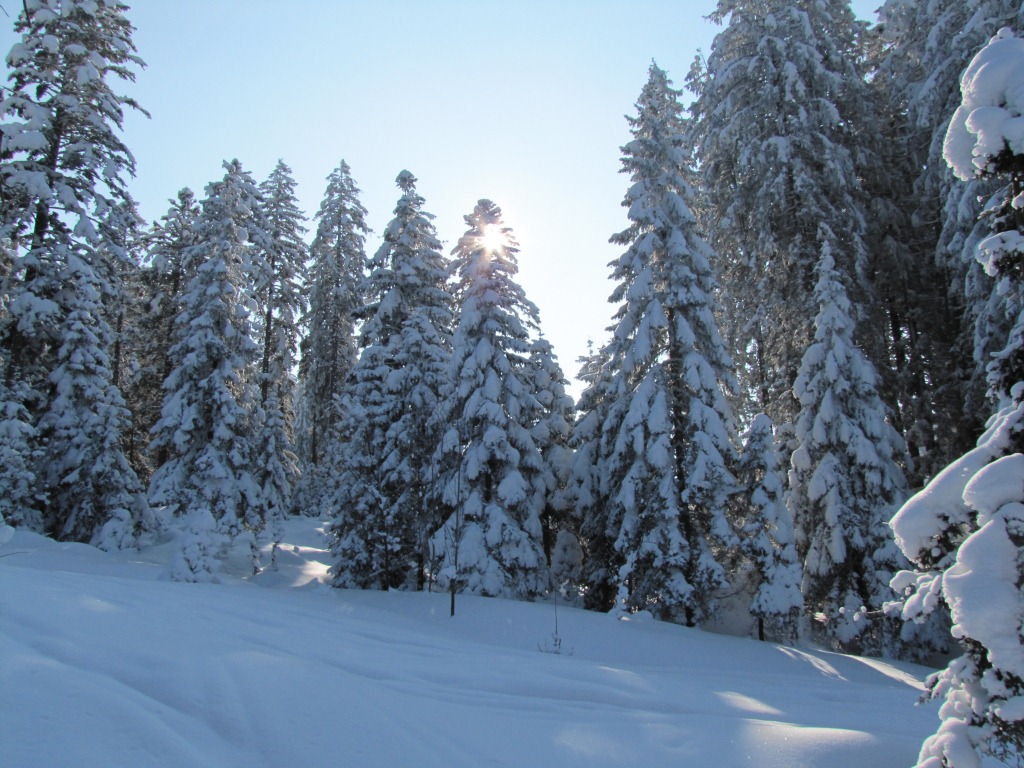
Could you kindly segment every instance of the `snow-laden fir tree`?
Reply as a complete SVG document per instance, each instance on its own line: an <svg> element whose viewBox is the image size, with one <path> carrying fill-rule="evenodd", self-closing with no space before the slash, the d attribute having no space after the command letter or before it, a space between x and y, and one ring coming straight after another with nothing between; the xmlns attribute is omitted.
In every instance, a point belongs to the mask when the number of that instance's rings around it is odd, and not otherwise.
<svg viewBox="0 0 1024 768"><path fill-rule="evenodd" d="M995 189L992 179L958 179L942 158L943 145L950 117L960 101L959 78L971 58L1000 27L1009 24L1024 28L1024 9L1017 0L930 0L889 0L880 8L880 36L885 47L877 60L872 85L881 95L895 130L885 165L881 167L884 182L901 201L910 221L904 231L891 233L892 239L904 241L908 258L884 273L892 285L900 285L904 295L895 297L906 333L906 361L896 354L897 380L904 400L911 400L912 411L903 413L918 475L928 477L971 445L985 413L983 371L991 351L983 346L1006 332L998 307L990 307L991 281L973 255L984 232L976 223L981 204Z"/></svg>
<svg viewBox="0 0 1024 768"><path fill-rule="evenodd" d="M146 237L147 253L139 278L139 294L132 326L136 339L135 363L129 375L126 396L133 420L132 438L129 456L139 456L132 462L141 477L149 478L154 467L163 463L167 457L167 448L149 456L150 429L159 421L163 398L162 384L172 371L172 359L168 353L175 340L175 320L182 311L186 287L194 275L196 264L185 257L196 242L195 224L201 209L191 189L183 188L172 201L166 214L152 226Z"/></svg>
<svg viewBox="0 0 1024 768"><path fill-rule="evenodd" d="M150 503L172 515L187 518L181 551L172 566L172 579L198 582L216 578L215 539L260 531L264 521L262 494L255 464L262 421L257 384L249 374L257 358L257 346L250 334L249 230L257 186L236 160L225 164L227 172L222 181L210 184L195 228L196 242L183 257L195 265L195 274L188 283L175 329L175 343L168 352L174 366L163 386L165 394L160 420L153 429L152 451L167 453L167 460L157 468L150 482Z"/></svg>
<svg viewBox="0 0 1024 768"><path fill-rule="evenodd" d="M726 397L735 387L731 362L716 326L715 279L709 262L711 251L699 235L690 205L694 197L681 136L681 106L665 72L653 64L637 105L638 115L629 119L633 140L623 147L623 169L633 181L624 201L632 225L611 240L628 248L611 266L617 286L609 300L618 304L612 338L602 354L612 377L599 399L607 404L599 454L600 502L592 505L582 525L600 539L591 547L587 578L598 595L615 591L616 604L624 610L650 610L656 617L696 626L716 611L716 595L728 581L722 557L737 542L725 509L736 484L729 468L735 459L733 418Z"/></svg>
<svg viewBox="0 0 1024 768"><path fill-rule="evenodd" d="M588 353L577 359L580 367L576 377L584 386L577 407L577 417L574 424L570 444L572 451L569 496L572 506L571 512L572 528L578 535L580 545L585 548L582 554L588 565L588 573L593 582L587 585L584 604L603 611L613 604L617 590L613 576L605 570L613 564L613 539L605 530L603 517L600 513L604 503L602 496L602 457L606 452L602 442L604 421L607 413L612 375L605 356L608 348L607 343L596 348L592 341L588 341ZM578 581L583 584L582 568ZM604 568L594 565L604 563Z"/></svg>
<svg viewBox="0 0 1024 768"><path fill-rule="evenodd" d="M966 2L951 0L887 0L880 9L881 33L889 48L888 57L882 64L882 75L891 75L891 87L903 93L911 134L910 150L916 153L916 165L919 175L914 184L920 207L915 220L917 226L940 230L935 256L938 264L951 269L960 275L958 283L950 287L958 293L962 290L962 272L974 258L963 260L963 252L979 211L977 198L992 188L982 179L959 179L943 159L943 146L950 119L960 102L960 76L971 59L1003 25L1019 28L1024 24L1024 9L1017 0L970 0Z"/></svg>
<svg viewBox="0 0 1024 768"><path fill-rule="evenodd" d="M54 390L49 408L39 421L39 430L50 459L43 464L39 478L48 491L47 529L59 539L92 542L106 549L134 546L141 532L154 529L141 484L122 450L121 439L129 424L129 414L114 380L109 353L112 332L103 315L101 289L94 270L81 255L71 255L67 266L70 278L68 311L62 328L56 368L49 377Z"/></svg>
<svg viewBox="0 0 1024 768"><path fill-rule="evenodd" d="M138 105L113 90L115 80L134 80L134 68L143 64L134 54L132 27L123 14L127 7L111 0L40 0L24 3L14 28L21 37L8 54L9 83L0 102L0 242L5 243L4 311L0 318L0 408L4 421L4 486L30 508L8 509L10 521L65 531L65 511L47 504L45 483L28 496L16 490L46 478L56 478L64 458L49 448L38 423L46 417L52 425L59 417L50 411L55 393L51 388L61 352L81 343L111 344L110 332L99 327L84 329L68 317L82 310L76 288L87 284L102 297L118 296L119 288L110 282L116 275L101 227L111 210L128 199L124 177L134 172L134 159L117 134L123 123L125 108ZM103 389L102 402L113 403L121 399L114 382L101 376L91 383ZM96 361L110 354L109 348L90 347L88 354ZM86 311L90 318L101 319L108 310L101 306ZM84 530L72 524L69 535L86 537ZM113 509L98 513L92 520L101 525L103 516ZM134 484L131 475L122 478L127 489ZM63 339L64 332L75 334L75 339Z"/></svg>
<svg viewBox="0 0 1024 768"><path fill-rule="evenodd" d="M100 239L97 253L92 257L102 286L113 293L101 294L101 310L112 334L110 357L114 384L123 392L127 387L129 370L135 353L136 339L128 326L135 314L145 235L146 222L138 211L135 201L129 197L107 210L106 216L99 224Z"/></svg>
<svg viewBox="0 0 1024 768"><path fill-rule="evenodd" d="M0 386L0 468L0 516L11 526L23 527L36 531L44 531L39 486L36 478L34 448L37 443L35 427L32 418L24 404L29 398L25 391L28 386L18 381L1 381Z"/></svg>
<svg viewBox="0 0 1024 768"><path fill-rule="evenodd" d="M966 265L968 332L975 366L969 379L976 384L970 391L967 406L978 412L986 412L993 392L982 385L990 378L985 374L993 358L1009 341L1014 331L1016 312L1013 305L1012 292L1007 293L985 260L977 257L983 242L992 232L1009 225L996 222L1007 208L1005 180L997 173L981 173L969 178L957 170L952 193L946 201L942 245ZM991 37L1004 27L1012 29L1017 35L1024 33L1024 5L1013 0L977 0L972 5L972 14L963 32L953 43L963 51L962 62L966 62L985 46ZM960 108L960 93L954 82L950 102L953 108ZM939 138L949 135L942 131ZM962 63L959 72L967 68ZM951 109L945 115L955 114Z"/></svg>
<svg viewBox="0 0 1024 768"><path fill-rule="evenodd" d="M883 8L880 24L864 36L871 74L869 87L874 100L873 109L859 114L861 151L858 155L869 200L866 235L876 300L867 306L859 322L880 331L874 335L888 349L888 362L878 362L880 397L893 408L894 424L904 437L914 461L907 471L908 481L916 485L934 474L964 448L964 435L973 435L978 416L965 410L965 372L970 363L961 346L962 288L955 295L950 291L954 277L947 263L936 263L938 197L921 191L918 183L927 176L928 137L914 123L908 105L915 83L924 73L919 69L917 41L928 33L924 5L936 13L943 3L902 3L898 12Z"/></svg>
<svg viewBox="0 0 1024 768"><path fill-rule="evenodd" d="M358 347L355 335L356 314L363 306L362 290L366 265L365 240L370 231L366 223L366 210L358 200L359 190L352 179L349 166L343 161L330 175L323 200L316 216L317 228L310 250L308 308L302 320L306 335L301 344L300 375L302 399L297 405L297 419L308 426L309 432L295 435L304 474L295 498L296 512L319 515L333 487L328 474L330 461L325 459L342 417L339 400L348 376L358 357Z"/></svg>
<svg viewBox="0 0 1024 768"><path fill-rule="evenodd" d="M710 18L727 26L716 36L704 70L690 78L698 97L693 106L693 135L707 199L701 210L709 229L710 242L719 257L719 276L723 291L723 329L737 363L744 404L750 415L762 410L772 418L777 431L788 435L799 408L791 393L803 353L811 341L816 307L813 295L814 269L820 254L818 225L825 222L836 234L833 257L852 295L859 298L862 284L859 276L866 263L864 201L853 145L859 112L866 102L856 46L859 27L846 0L720 0Z"/></svg>
<svg viewBox="0 0 1024 768"><path fill-rule="evenodd" d="M543 549L542 506L535 491L544 472L543 457L531 431L540 414L534 370L530 362L531 337L539 330L538 310L513 279L518 270L516 241L502 220L500 208L488 200L480 200L465 222L470 226L452 252L458 275L456 298L461 308L453 340L450 390L437 411L443 434L436 456L438 498L450 515L432 539L438 584L474 594L530 599L548 589L548 571Z"/></svg>
<svg viewBox="0 0 1024 768"><path fill-rule="evenodd" d="M289 167L280 159L271 175L260 187L267 238L253 258L252 276L259 318L255 328L260 337L259 375L260 405L264 416L256 466L274 552L282 534L281 521L291 510L292 494L299 476L294 440L294 413L295 381L293 371L296 362L300 317L305 307L303 295L308 249L302 238L305 231L304 217L297 204L294 181Z"/></svg>
<svg viewBox="0 0 1024 768"><path fill-rule="evenodd" d="M303 240L305 217L298 207L296 197L296 184L287 165L280 159L270 176L260 186L263 203L263 213L268 236L265 247L256 255L253 273L255 293L260 310L260 354L259 381L262 400L266 400L271 390L277 388L282 399L289 402L293 395L290 378L297 351L298 322L304 308L303 294L308 248Z"/></svg>
<svg viewBox="0 0 1024 768"><path fill-rule="evenodd" d="M424 200L416 191L414 175L403 170L395 180L402 193L380 248L368 264L366 320L360 332L364 349L353 373L354 382L345 403L347 428L343 428L343 477L334 500L335 583L343 586L380 587L423 586L429 537L442 523L426 500L436 472L432 460L440 426L433 418L449 381L453 301L447 286L451 272L432 223L433 215L423 210Z"/></svg>
<svg viewBox="0 0 1024 768"><path fill-rule="evenodd" d="M338 403L341 415L322 467L329 467L331 492L322 503L322 511L330 513L332 518L330 530L334 585L343 588L365 588L386 589L403 585L411 563L402 559L400 553L407 548L410 531L403 526L406 521L396 518L380 492L378 475L386 429L393 414L385 388L390 369L383 345L375 345L363 350L351 373L348 384Z"/></svg>
<svg viewBox="0 0 1024 768"><path fill-rule="evenodd" d="M1024 41L1004 28L972 59L961 80L962 101L950 121L943 155L960 178L988 177L1004 185L980 221L990 232L978 245L976 256L994 280L1010 331L1003 339L993 339L988 369L990 391L998 407L976 447L954 462L903 507L891 522L899 545L917 569L899 574L892 585L907 594L902 607L905 620L918 621L944 604L950 608L953 634L964 652L928 681L930 696L943 699L939 731L924 743L917 765L923 768L973 768L991 759L1010 766L1024 759L1024 649L1021 643L1024 609L1020 586L1024 573L1021 543L1024 539L1024 282L1020 268L1024 262L1024 130Z"/></svg>
<svg viewBox="0 0 1024 768"><path fill-rule="evenodd" d="M792 516L785 504L783 475L775 445L771 421L765 414L757 414L741 439L743 446L737 466L736 475L741 490L735 498L737 523L744 561L739 565L750 578L751 586L744 591L751 594L750 613L756 620L758 639L794 644L799 638L799 621L803 605L801 590L802 574L795 547Z"/></svg>
<svg viewBox="0 0 1024 768"><path fill-rule="evenodd" d="M543 470L535 490L542 513L544 551L549 566L553 566L555 549L560 535L570 530L569 512L571 505L569 482L572 469L572 451L569 447L575 410L572 397L566 392L567 382L549 341L542 337L533 341L530 350L530 359L535 385L535 396L541 409L536 422L531 429L534 440L541 453ZM571 563L562 563L559 572L551 574L558 579L556 586L568 579L569 575L561 572L572 567Z"/></svg>
<svg viewBox="0 0 1024 768"><path fill-rule="evenodd" d="M902 439L887 420L887 410L877 394L877 376L871 363L853 341L854 325L849 298L832 256L832 234L823 223L819 230L821 252L815 296L819 306L814 339L804 355L793 390L800 404L790 476L790 506L794 519L797 549L803 564L803 594L806 611L815 618L815 634L822 642L845 651L873 655L894 655L898 625L878 613L891 595L887 584L901 562L886 521L906 496L906 483L899 463L905 451Z"/></svg>

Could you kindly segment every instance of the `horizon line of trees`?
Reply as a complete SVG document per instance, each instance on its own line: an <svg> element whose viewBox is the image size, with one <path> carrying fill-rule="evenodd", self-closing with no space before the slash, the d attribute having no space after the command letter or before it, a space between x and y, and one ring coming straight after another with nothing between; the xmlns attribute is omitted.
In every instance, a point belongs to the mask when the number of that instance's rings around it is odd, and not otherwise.
<svg viewBox="0 0 1024 768"><path fill-rule="evenodd" d="M962 748L1003 757L1019 753L1024 654L1004 644L1007 614L1020 615L1022 501L1024 159L1017 135L1024 12L1019 0L886 0L873 27L856 20L846 0L720 0L711 18L724 27L686 78L695 100L687 110L667 74L652 62L622 152L628 227L610 238L623 252L610 265L612 315L606 334L579 362L584 391L575 405L536 308L516 282L518 245L497 204L482 199L465 218L466 232L446 256L411 172L398 174L399 199L376 254L366 254L366 213L346 162L331 172L310 243L290 170L282 160L260 184L233 159L200 199L184 188L152 227L140 218L124 183L135 162L120 136L125 110L142 108L112 89L139 66L124 5L114 0L32 0L19 13L0 118L0 522L105 548L134 547L174 522L182 536L170 577L185 581L215 581L225 547L246 541L257 572L267 542L272 566L286 515L315 514L328 518L336 587L441 589L529 600L558 589L594 610L640 611L689 626L726 627L780 642L811 640L846 652L918 659L949 652L955 638L965 653L930 684L933 696L947 696L943 727L923 749L920 766L964 766ZM977 590L1015 593L986 603ZM976 575L1000 562L1002 578Z"/></svg>

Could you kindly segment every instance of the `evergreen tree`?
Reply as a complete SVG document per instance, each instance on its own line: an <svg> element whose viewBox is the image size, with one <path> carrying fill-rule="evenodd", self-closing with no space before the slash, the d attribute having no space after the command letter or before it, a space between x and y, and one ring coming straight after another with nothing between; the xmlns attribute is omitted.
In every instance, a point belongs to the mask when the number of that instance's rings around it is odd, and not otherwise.
<svg viewBox="0 0 1024 768"><path fill-rule="evenodd" d="M292 370L296 359L300 316L304 309L303 293L308 249L302 239L304 218L296 203L294 181L287 165L281 160L261 187L268 238L255 261L254 270L255 292L260 309L262 338L259 369L260 406L264 414L263 431L259 441L260 453L256 464L275 552L281 533L281 521L291 508L291 496L299 476L294 443L294 412L295 382Z"/></svg>
<svg viewBox="0 0 1024 768"><path fill-rule="evenodd" d="M248 276L248 235L255 185L237 161L224 164L227 172L223 180L209 185L196 226L196 242L183 256L196 267L185 292L183 310L176 320L175 341L169 352L174 367L163 386L165 394L161 417L153 431L152 450L166 452L169 458L157 468L150 482L150 502L176 516L189 515L182 550L172 568L172 578L189 581L214 579L217 566L211 561L214 536L224 535L233 538L246 529L257 533L263 526L264 512L260 483L253 470L261 419L256 386L248 374L256 359L257 347L250 335L249 305L252 301Z"/></svg>
<svg viewBox="0 0 1024 768"><path fill-rule="evenodd" d="M901 561L885 522L905 497L906 485L899 463L904 449L903 441L886 420L887 412L877 393L877 377L870 363L854 343L849 300L832 258L831 233L821 232L823 245L815 294L819 305L814 342L806 351L794 389L801 408L796 428L797 445L792 457L790 503L795 523L797 550L803 562L805 610L824 621L820 634L824 642L850 652L875 655L895 653L895 626L885 619L868 619L868 611L879 611L891 596L887 584Z"/></svg>
<svg viewBox="0 0 1024 768"><path fill-rule="evenodd" d="M58 366L50 376L54 393L48 410L40 420L39 429L49 455L39 478L47 488L49 502L46 529L62 540L91 541L107 549L134 545L142 530L153 529L141 484L125 457L119 440L127 430L128 414L119 391L114 384L110 358L105 350L111 349L111 331L101 311L102 299L94 268L73 256L68 266L71 273L71 303L61 331L62 344L58 352Z"/></svg>
<svg viewBox="0 0 1024 768"><path fill-rule="evenodd" d="M169 351L175 340L176 319L182 311L186 289L196 270L198 264L185 258L196 243L195 228L201 209L191 189L183 188L171 202L169 210L150 230L146 238L148 249L145 264L139 275L138 295L130 325L137 340L135 353L136 361L130 374L126 394L132 416L132 424L129 454L139 475L148 480L155 466L163 464L168 457L166 449L149 456L150 431L159 419L163 400L163 383L171 373L173 364Z"/></svg>
<svg viewBox="0 0 1024 768"><path fill-rule="evenodd" d="M282 401L289 401L293 398L291 371L297 352L298 320L304 308L303 290L308 249L302 238L305 231L303 213L298 209L295 193L296 185L286 164L279 160L270 177L260 186L268 237L265 249L258 256L254 277L256 297L261 309L261 329L260 384L261 398L264 402L275 387Z"/></svg>
<svg viewBox="0 0 1024 768"><path fill-rule="evenodd" d="M866 307L860 322L885 331L876 337L885 342L886 358L876 360L880 380L879 394L893 409L894 424L905 438L914 463L907 468L910 484L918 485L957 454L976 417L964 413L965 392L963 382L969 362L958 345L963 309L961 300L955 301L950 289L953 276L946 265L936 264L936 198L925 197L916 189L927 154L921 131L912 125L909 108L910 80L919 76L915 50L895 45L897 31L907 19L897 19L883 9L880 24L866 37L871 71L870 88L875 101L873 113L857 116L864 129L857 134L865 144L859 159L869 201L867 234L872 282L877 301ZM915 26L915 34L922 34L922 26ZM900 12L901 16L911 9L906 5Z"/></svg>
<svg viewBox="0 0 1024 768"><path fill-rule="evenodd" d="M365 349L353 369L345 394L339 398L341 417L329 454L333 487L329 502L333 520L330 529L334 582L337 587L385 589L402 585L409 569L409 561L402 562L400 553L407 549L409 532L403 524L408 522L395 517L379 490L379 470L385 432L393 413L386 391L386 382L390 370L383 346L375 345Z"/></svg>
<svg viewBox="0 0 1024 768"><path fill-rule="evenodd" d="M541 453L543 471L535 492L543 526L544 551L549 566L553 565L553 555L559 535L570 527L568 519L570 506L569 481L572 470L572 453L570 447L574 409L573 399L566 392L567 383L550 343L543 336L533 342L530 349L530 364L533 370L534 394L541 408L536 422L531 430L534 441Z"/></svg>
<svg viewBox="0 0 1024 768"><path fill-rule="evenodd" d="M716 326L715 280L709 263L710 249L698 235L689 204L694 196L682 146L681 105L665 73L653 64L637 105L638 116L629 119L634 139L623 148L623 169L633 181L624 201L632 225L611 240L629 248L612 266L617 286L610 300L619 304L612 338L603 354L613 375L607 387L607 413L602 427L601 502L593 507L600 521L584 521L585 526L612 541L611 563L596 559L588 564L589 579L598 594L608 594L610 585L597 583L596 575L614 579L618 605L629 610L651 610L657 617L696 625L715 611L715 595L728 581L719 555L737 542L725 509L735 484L729 468L735 459L733 419L725 394L736 387L730 360ZM598 545L590 554L610 552Z"/></svg>
<svg viewBox="0 0 1024 768"><path fill-rule="evenodd" d="M609 349L607 344L595 350L591 341L588 345L588 354L578 359L581 367L576 379L585 385L578 404L578 412L570 443L572 450L571 481L572 519L574 529L578 532L589 579L585 596L585 605L600 610L606 610L614 604L617 588L614 573L611 569L614 563L614 536L605 528L603 515L604 499L602 493L603 456L608 455L609 449L604 443L603 427L610 403L611 384L613 379L606 355Z"/></svg>
<svg viewBox="0 0 1024 768"><path fill-rule="evenodd" d="M995 280L1010 331L1004 339L995 339L988 367L989 388L1000 406L974 449L955 461L903 507L891 522L899 545L918 571L899 574L892 586L907 593L903 606L904 619L918 621L944 603L951 610L952 632L964 652L928 681L930 696L946 699L940 711L941 727L924 744L917 765L956 768L979 765L986 755L1006 764L1020 763L1024 752L1024 714L1017 705L1024 693L1024 654L1019 640L1024 609L1019 588L1024 568L1020 545L1024 531L1024 302L1021 268L1024 259L1024 144L1019 126L1024 119L1024 41L1004 28L972 59L961 80L962 102L949 122L944 157L960 178L987 177L1004 185L980 221L990 232L978 245L976 256Z"/></svg>
<svg viewBox="0 0 1024 768"><path fill-rule="evenodd" d="M71 350L88 344L87 357L108 366L111 349L100 346L114 341L104 321L110 310L100 305L84 306L79 288L90 294L86 302L119 295L108 235L101 228L113 210L128 200L123 176L134 172L134 159L117 134L123 123L125 107L138 108L132 100L113 92L111 80L134 80L134 66L141 66L131 40L132 27L123 14L127 6L113 1L42 0L25 4L14 26L21 38L7 57L10 87L0 105L0 242L5 243L4 311L0 318L0 407L4 420L4 482L20 509L7 508L8 519L22 524L50 526L54 532L85 539L96 533L68 520L78 513L58 507L75 478L80 478L83 497L95 479L86 467L73 477L59 475L68 457L56 453L66 445L46 443L59 419L68 418L68 400L53 388L58 370L64 371ZM86 365L95 376L87 386L99 401L116 407L121 397L109 375ZM101 526L107 517L120 515L121 502L105 497L88 517L90 526ZM101 472L119 472L124 468L116 457ZM117 430L122 425L118 418L105 420L105 430ZM129 490L134 483L130 473L115 477ZM20 490L41 481L39 491L27 495ZM60 430L75 429L67 422Z"/></svg>
<svg viewBox="0 0 1024 768"><path fill-rule="evenodd" d="M299 373L303 400L298 406L300 420L309 425L309 433L297 437L304 464L304 479L296 496L295 506L301 513L320 514L322 502L329 497L332 487L328 477L331 460L325 458L342 418L339 398L358 355L357 341L354 334L356 315L363 306L362 289L366 266L365 239L370 231L365 222L366 211L358 199L359 191L351 177L349 166L343 161L330 175L322 204L316 216L318 224L310 252L308 309L302 321L308 335L302 341Z"/></svg>
<svg viewBox="0 0 1024 768"><path fill-rule="evenodd" d="M128 327L129 321L135 310L134 304L137 298L134 292L139 283L146 222L139 213L134 200L127 198L108 211L106 217L99 225L100 240L98 253L93 257L99 274L100 284L112 293L101 295L101 310L112 334L110 356L114 384L123 392L126 388L135 344Z"/></svg>
<svg viewBox="0 0 1024 768"><path fill-rule="evenodd" d="M542 593L548 588L548 573L543 550L543 525L535 493L544 471L542 454L531 432L541 412L529 357L532 336L539 329L538 311L515 281L518 248L495 203L481 199L466 220L469 228L452 252L459 277L457 296L462 308L453 339L451 390L437 412L445 430L437 453L439 497L451 515L433 539L440 584L476 594L529 599Z"/></svg>
<svg viewBox="0 0 1024 768"><path fill-rule="evenodd" d="M426 502L435 469L431 458L438 439L438 424L432 419L448 384L454 302L448 290L449 267L432 223L433 215L423 210L424 199L415 190L415 177L405 170L395 179L402 193L379 250L369 262L367 318L361 333L364 349L354 371L346 425L344 476L335 499L335 583L345 586L392 587L424 583L428 535L442 524Z"/></svg>
<svg viewBox="0 0 1024 768"><path fill-rule="evenodd" d="M819 224L824 223L836 234L832 257L859 305L865 289L864 272L866 264L864 201L852 137L867 100L858 61L857 39L860 29L847 3L841 0L719 0L711 20L728 25L716 36L705 72L695 72L690 84L698 91L692 132L708 202L703 214L709 227L711 244L720 257L725 333L738 364L746 408L767 413L782 434L788 433L797 416L798 405L791 393L803 353L812 342L814 268L820 254Z"/></svg>
<svg viewBox="0 0 1024 768"><path fill-rule="evenodd" d="M35 468L35 456L33 452L37 443L36 432L32 417L24 404L29 398L25 391L27 387L21 381L0 382L0 472L0 516L11 526L23 527L35 531L44 531L44 524L41 510L42 506Z"/></svg>
<svg viewBox="0 0 1024 768"><path fill-rule="evenodd" d="M974 258L977 241L985 235L977 227L979 200L991 196L994 183L984 178L957 179L942 158L943 145L950 116L960 101L959 78L971 56L1004 24L1024 25L1024 10L1016 0L976 0L972 2L888 0L880 10L880 36L885 44L872 83L883 95L898 131L881 168L891 193L906 189L902 205L909 218L907 227L892 237L905 243L905 257L896 268L884 270L885 280L903 295L892 295L905 335L905 356L896 348L897 384L905 404L903 421L920 478L931 476L947 462L967 449L981 427L980 417L985 409L983 371L991 350L983 346L1009 330L1001 324L999 309L990 306L991 281Z"/></svg>
<svg viewBox="0 0 1024 768"><path fill-rule="evenodd" d="M775 447L771 421L765 414L758 414L742 438L743 446L737 467L737 479L742 491L736 496L741 508L736 513L744 562L741 567L749 570L753 584L750 607L750 614L757 619L758 639L789 643L797 642L799 635L799 619L803 603L801 588L802 574L794 542L792 515L785 506L783 477Z"/></svg>

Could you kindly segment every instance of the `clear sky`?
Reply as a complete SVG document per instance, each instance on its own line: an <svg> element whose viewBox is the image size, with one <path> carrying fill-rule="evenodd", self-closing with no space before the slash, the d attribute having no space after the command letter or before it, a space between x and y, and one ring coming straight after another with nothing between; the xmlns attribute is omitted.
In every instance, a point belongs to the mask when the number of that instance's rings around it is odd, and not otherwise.
<svg viewBox="0 0 1024 768"><path fill-rule="evenodd" d="M719 28L705 20L715 0L127 0L139 54L148 64L128 90L153 116L132 116L126 121L125 140L137 158L138 174L131 188L147 221L160 217L179 188L191 186L201 198L206 183L223 176L222 161L236 157L260 182L281 157L294 170L301 206L311 218L318 208L330 172L345 158L350 166L374 232L367 244L371 255L400 195L393 181L400 170L411 170L449 250L465 229L463 218L481 197L500 205L521 246L519 281L541 312L542 325L571 381L589 339L602 343L612 316L608 263L619 254L607 238L628 225L621 202L629 180L619 172L620 147L629 137L627 123L653 58L681 88L698 48L707 53ZM0 48L6 53L13 41L12 18L0 15ZM854 11L868 20L882 0L854 0ZM0 0L0 8L13 15L21 0Z"/></svg>

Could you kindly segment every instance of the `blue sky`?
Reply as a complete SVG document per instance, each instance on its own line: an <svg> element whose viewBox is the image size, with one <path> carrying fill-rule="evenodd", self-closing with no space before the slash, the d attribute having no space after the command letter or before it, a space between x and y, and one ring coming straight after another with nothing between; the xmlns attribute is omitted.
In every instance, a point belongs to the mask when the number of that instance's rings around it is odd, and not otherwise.
<svg viewBox="0 0 1024 768"><path fill-rule="evenodd" d="M193 0L128 0L139 55L148 63L130 91L153 117L130 116L124 135L139 164L132 190L146 219L159 218L179 188L190 185L201 197L206 183L222 176L221 161L237 157L259 181L267 176L279 157L291 166L299 186L300 205L310 217L316 212L329 174L343 158L350 164L376 234L385 228L399 194L393 180L403 168L414 173L443 240L451 247L466 228L462 219L482 197L500 204L520 243L520 282L541 311L542 325L571 380L589 338L602 343L612 312L608 264L619 252L607 239L628 224L620 204L628 182L619 172L619 148L629 137L624 114L631 114L653 58L681 88L697 50L708 51L718 27L703 19L715 6L714 0ZM0 46L6 53L14 39L10 19L0 14ZM857 0L852 7L866 19L881 0ZM0 6L13 15L21 0L0 0ZM367 245L371 255L380 241L375 233Z"/></svg>

